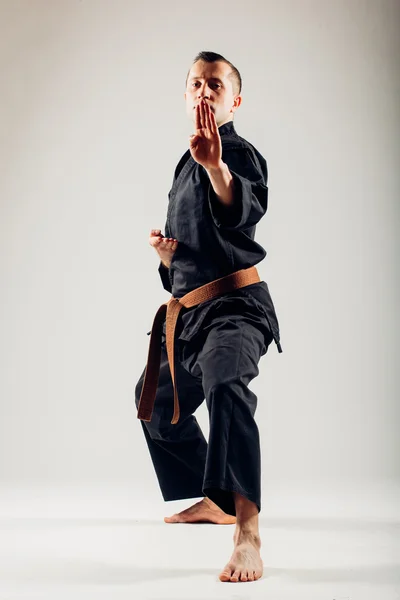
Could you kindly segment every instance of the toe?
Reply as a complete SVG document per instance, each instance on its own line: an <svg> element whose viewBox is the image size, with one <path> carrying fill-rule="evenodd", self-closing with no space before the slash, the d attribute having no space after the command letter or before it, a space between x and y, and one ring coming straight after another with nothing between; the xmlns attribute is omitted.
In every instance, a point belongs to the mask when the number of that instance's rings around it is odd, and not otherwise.
<svg viewBox="0 0 400 600"><path fill-rule="evenodd" d="M230 579L231 581L235 581L235 582L239 581L240 574L241 574L240 570L236 569Z"/></svg>
<svg viewBox="0 0 400 600"><path fill-rule="evenodd" d="M231 570L229 567L225 567L223 571L220 573L219 577L220 581L228 581L230 580L232 571Z"/></svg>
<svg viewBox="0 0 400 600"><path fill-rule="evenodd" d="M164 517L164 521L167 523L174 523L178 522L178 518L177 515L174 515L170 517Z"/></svg>
<svg viewBox="0 0 400 600"><path fill-rule="evenodd" d="M246 581L248 580L247 576L247 572L246 571L242 571L241 575L240 576L240 580L242 581Z"/></svg>
<svg viewBox="0 0 400 600"><path fill-rule="evenodd" d="M248 581L254 581L254 571L249 571L248 574Z"/></svg>

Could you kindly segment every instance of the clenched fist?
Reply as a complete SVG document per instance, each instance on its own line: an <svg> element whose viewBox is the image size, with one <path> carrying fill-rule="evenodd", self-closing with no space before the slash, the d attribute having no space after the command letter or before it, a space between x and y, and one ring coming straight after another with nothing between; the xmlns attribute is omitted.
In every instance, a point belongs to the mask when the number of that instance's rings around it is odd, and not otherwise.
<svg viewBox="0 0 400 600"><path fill-rule="evenodd" d="M176 250L178 243L177 239L171 238L166 238L161 235L161 230L157 229L152 229L150 233L149 242L152 247L156 250L163 264L168 268L170 267L172 257Z"/></svg>

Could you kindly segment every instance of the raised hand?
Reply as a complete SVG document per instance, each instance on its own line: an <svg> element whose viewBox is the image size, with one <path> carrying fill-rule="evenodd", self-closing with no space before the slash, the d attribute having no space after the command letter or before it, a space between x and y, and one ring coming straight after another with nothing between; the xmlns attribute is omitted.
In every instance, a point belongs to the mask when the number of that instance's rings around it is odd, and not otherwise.
<svg viewBox="0 0 400 600"><path fill-rule="evenodd" d="M149 242L152 247L156 250L161 260L166 267L169 268L173 254L174 254L178 245L178 241L174 238L166 238L161 235L161 230L157 229L152 229L150 233Z"/></svg>
<svg viewBox="0 0 400 600"><path fill-rule="evenodd" d="M222 160L222 144L215 116L210 107L203 98L195 108L195 133L189 139L189 147L192 158L206 169L220 168Z"/></svg>

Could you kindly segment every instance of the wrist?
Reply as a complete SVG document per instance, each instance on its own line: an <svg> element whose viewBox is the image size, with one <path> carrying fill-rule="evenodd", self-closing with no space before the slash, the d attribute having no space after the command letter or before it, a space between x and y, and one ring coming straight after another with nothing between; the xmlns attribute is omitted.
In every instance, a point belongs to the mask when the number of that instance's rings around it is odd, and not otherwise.
<svg viewBox="0 0 400 600"><path fill-rule="evenodd" d="M207 173L210 175L219 175L225 172L227 168L227 164L225 163L221 160L218 165L206 169Z"/></svg>

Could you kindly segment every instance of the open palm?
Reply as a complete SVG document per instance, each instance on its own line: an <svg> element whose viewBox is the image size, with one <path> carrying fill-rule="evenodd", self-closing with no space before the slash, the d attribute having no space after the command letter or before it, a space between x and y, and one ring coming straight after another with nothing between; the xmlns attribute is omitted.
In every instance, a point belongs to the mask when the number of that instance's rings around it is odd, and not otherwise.
<svg viewBox="0 0 400 600"><path fill-rule="evenodd" d="M214 113L211 110L210 106L202 99L196 107L195 124L195 134L190 137L190 151L193 159L207 169L215 168L219 168L222 158L222 146L219 132Z"/></svg>

